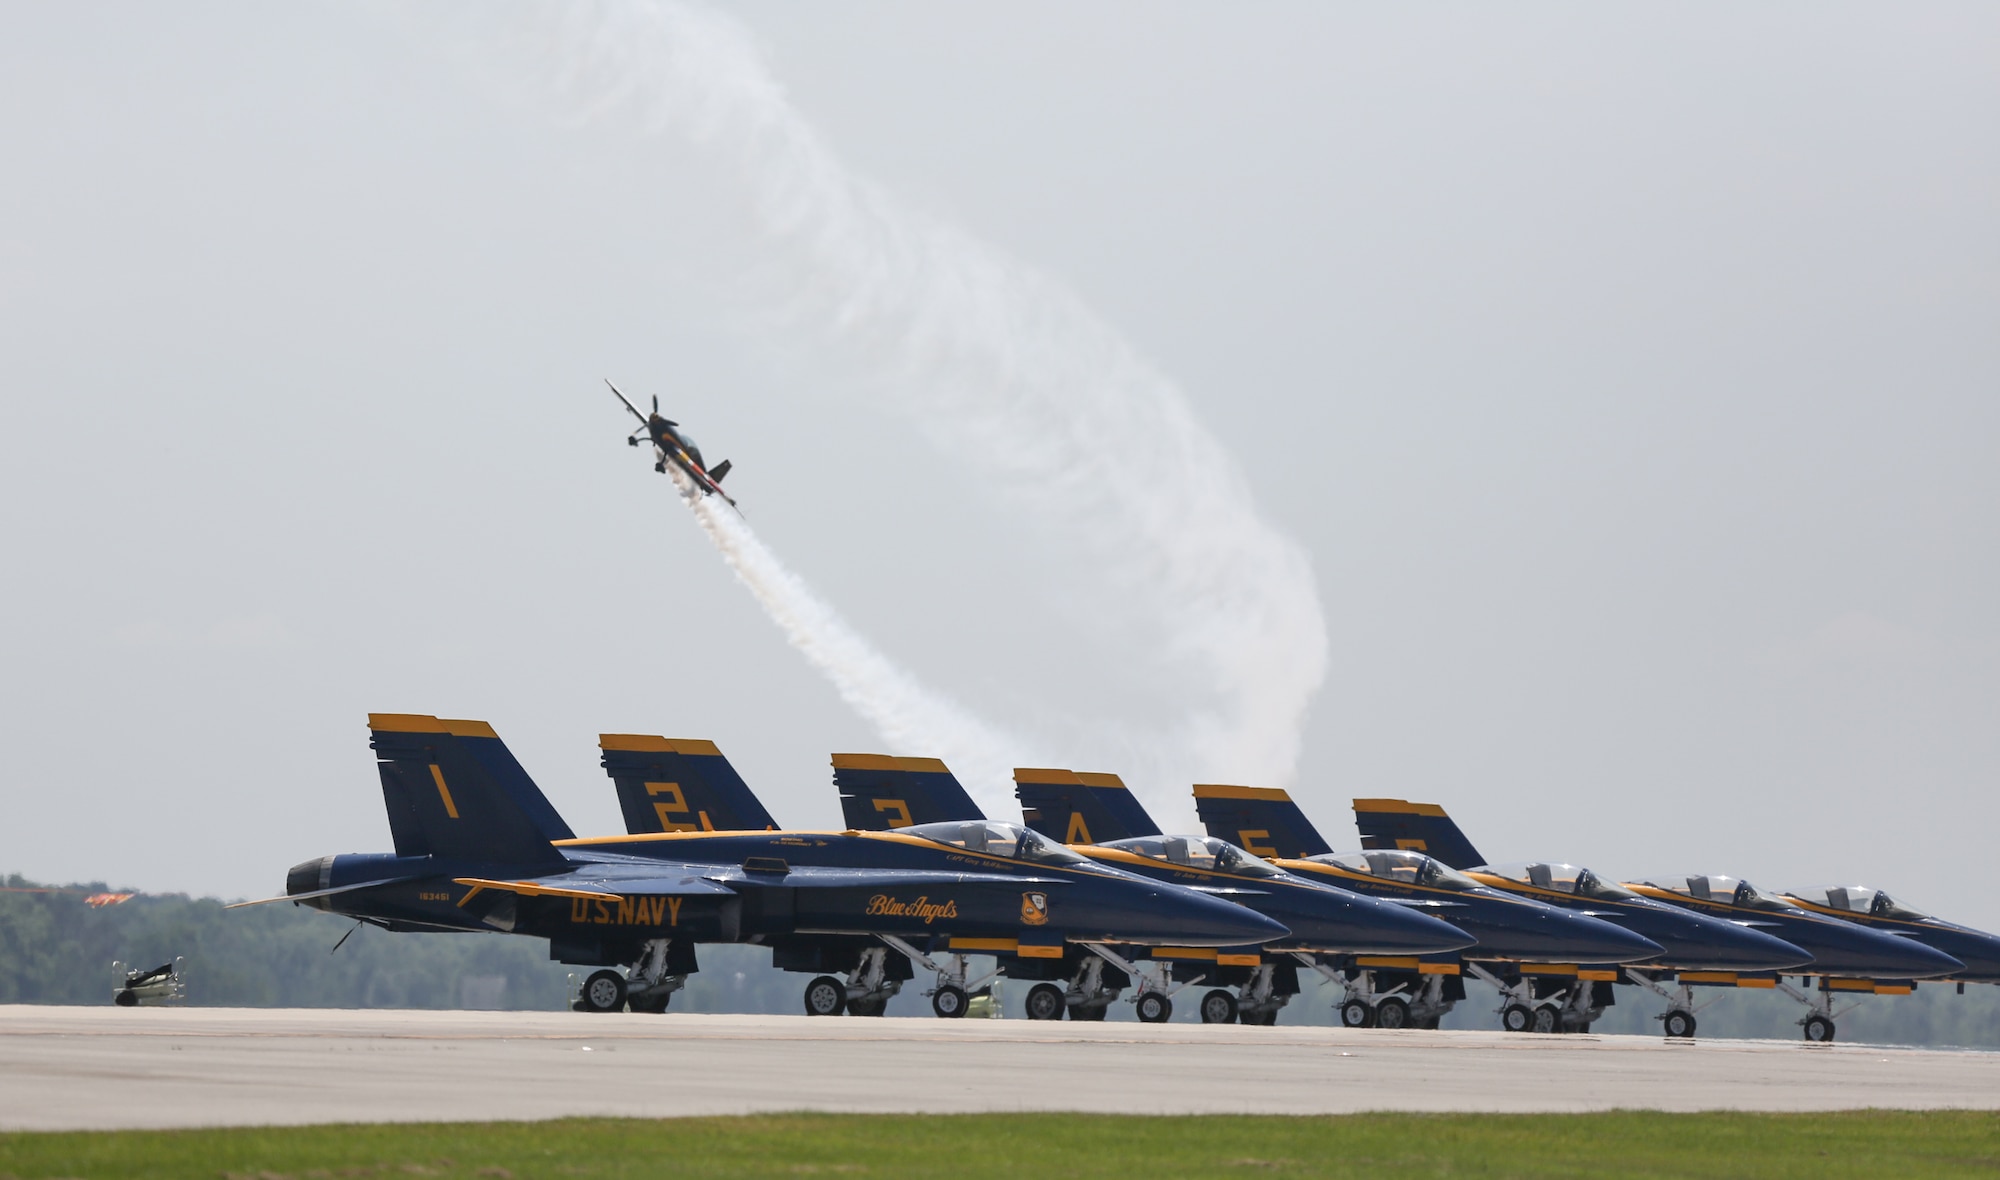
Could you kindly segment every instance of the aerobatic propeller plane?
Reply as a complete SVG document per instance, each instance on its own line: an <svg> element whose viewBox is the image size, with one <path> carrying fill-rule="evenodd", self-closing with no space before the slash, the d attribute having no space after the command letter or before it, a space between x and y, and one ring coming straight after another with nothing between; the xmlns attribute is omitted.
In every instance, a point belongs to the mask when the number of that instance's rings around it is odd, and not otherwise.
<svg viewBox="0 0 2000 1180"><path fill-rule="evenodd" d="M636 447L642 434L650 438L656 457L655 472L666 473L668 463L672 463L706 494L719 495L734 508L737 503L721 488L721 482L731 469L731 461L725 460L710 468L705 466L700 450L691 437L675 422L660 415L657 395L652 398L650 414L641 413L608 378L606 383L617 398L641 424L641 429L628 436L628 445Z"/></svg>
<svg viewBox="0 0 2000 1180"><path fill-rule="evenodd" d="M584 981L578 1006L593 1011L664 1010L668 998L697 967L697 942L773 943L804 934L871 938L917 951L1004 948L1059 959L1073 947L1117 957L1116 946L1238 946L1285 936L1283 925L1203 893L1103 868L1017 825L992 824L893 833L687 830L587 839L577 838L488 724L422 715L372 714L369 721L395 851L324 856L293 867L281 898L397 931L490 930L548 939L551 959L601 967ZM807 1011L835 1015L846 1003L840 981L824 978L807 985ZM963 1016L970 997L958 983L942 983L932 996L938 1015Z"/></svg>
<svg viewBox="0 0 2000 1180"><path fill-rule="evenodd" d="M1495 887L1578 908L1625 925L1666 945L1668 953L1659 959L1623 967L1620 979L1660 994L1670 1005L1661 1018L1668 1036L1692 1037L1696 1029L1694 986L1775 989L1807 1006L1799 1022L1808 1041L1831 1041L1835 1035L1836 995L1909 993L1915 980L1964 974L1967 966L1899 921L1874 928L1841 922L1827 907L1766 895L1740 879L1720 876L1679 876L1618 885L1573 865L1531 862L1491 867L1438 805L1376 799L1353 802L1365 847L1418 848ZM1971 951L1983 934L1939 923L1934 932ZM1694 928L1678 927L1661 915L1669 907L1702 921ZM1785 980L1787 975L1819 979L1816 994L1798 990Z"/></svg>

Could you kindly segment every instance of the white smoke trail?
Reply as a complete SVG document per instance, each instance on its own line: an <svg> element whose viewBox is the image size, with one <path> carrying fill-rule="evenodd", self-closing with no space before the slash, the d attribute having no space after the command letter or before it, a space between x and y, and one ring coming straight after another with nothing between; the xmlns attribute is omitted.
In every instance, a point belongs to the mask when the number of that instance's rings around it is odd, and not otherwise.
<svg viewBox="0 0 2000 1180"><path fill-rule="evenodd" d="M1023 743L996 732L941 693L929 688L877 651L761 541L739 515L717 497L702 495L678 469L668 466L681 495L722 557L788 639L833 685L842 698L876 729L893 752L918 752L943 759L992 816L1012 810L1011 769L1022 761Z"/></svg>
<svg viewBox="0 0 2000 1180"><path fill-rule="evenodd" d="M655 131L676 131L732 169L788 277L794 315L818 324L875 369L934 440L1100 564L1065 571L1106 626L1143 620L1171 682L1188 686L1185 719L1133 749L1151 755L1139 773L1163 786L1204 779L1288 784L1293 774L1306 708L1324 677L1326 640L1311 566L1302 549L1259 516L1241 473L1170 382L1061 285L912 208L847 169L791 104L738 21L709 9L647 0L564 6L533 38L542 51L554 45L565 91L591 116L634 111ZM735 568L785 572L768 584L744 575L796 644L898 745L914 752L952 745L931 725L979 727L960 708L926 702L926 691L858 638L745 533L727 544L708 521Z"/></svg>

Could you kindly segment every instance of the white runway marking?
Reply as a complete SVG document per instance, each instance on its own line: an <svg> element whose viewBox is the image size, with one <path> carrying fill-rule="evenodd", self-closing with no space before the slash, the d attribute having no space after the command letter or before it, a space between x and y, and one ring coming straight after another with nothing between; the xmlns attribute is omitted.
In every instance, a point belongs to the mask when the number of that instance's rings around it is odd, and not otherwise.
<svg viewBox="0 0 2000 1180"><path fill-rule="evenodd" d="M1618 1108L1796 1110L1959 1107L2000 1108L2000 1054L1764 1041L1667 1042L1659 1038L1229 1026L1038 1023L1022 1021L487 1012L219 1009L137 1009L0 1006L0 1130L85 1129L366 1121L519 1120L574 1115L665 1117L805 1109L858 1112L1069 1110L1130 1113L1340 1113L1383 1109L1437 1111L1586 1111Z"/></svg>

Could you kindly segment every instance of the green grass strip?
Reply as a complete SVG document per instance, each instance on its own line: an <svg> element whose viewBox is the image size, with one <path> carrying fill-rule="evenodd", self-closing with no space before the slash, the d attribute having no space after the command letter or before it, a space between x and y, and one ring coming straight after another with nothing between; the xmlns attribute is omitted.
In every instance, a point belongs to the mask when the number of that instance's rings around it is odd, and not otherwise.
<svg viewBox="0 0 2000 1180"><path fill-rule="evenodd" d="M213 1180L326 1180L349 1177L527 1180L543 1177L789 1177L805 1175L1000 1177L1358 1176L1411 1177L1762 1177L1993 1176L2000 1168L2000 1115L1980 1112L1861 1112L1801 1114L1615 1112L1577 1115L1426 1115L1137 1117L1074 1114L892 1115L797 1114L656 1120L570 1119L531 1123L379 1124L141 1132L0 1134L0 1180L135 1176Z"/></svg>

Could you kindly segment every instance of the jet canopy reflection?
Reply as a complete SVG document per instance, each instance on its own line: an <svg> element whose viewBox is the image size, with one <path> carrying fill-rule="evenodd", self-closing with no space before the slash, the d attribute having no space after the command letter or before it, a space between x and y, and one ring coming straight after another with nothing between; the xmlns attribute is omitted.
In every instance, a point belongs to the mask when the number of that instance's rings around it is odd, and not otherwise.
<svg viewBox="0 0 2000 1180"><path fill-rule="evenodd" d="M1397 850L1381 850L1347 853L1330 853L1313 856L1306 859L1401 884L1461 891L1472 891L1482 888L1478 883L1435 859L1420 853Z"/></svg>
<svg viewBox="0 0 2000 1180"><path fill-rule="evenodd" d="M1745 880L1724 875L1692 875L1684 877L1665 877L1645 880L1647 885L1699 900L1749 909L1805 914L1797 905L1761 893Z"/></svg>
<svg viewBox="0 0 2000 1180"><path fill-rule="evenodd" d="M1933 915L1894 900L1883 890L1862 886L1830 886L1799 891L1797 896L1829 908L1870 916L1915 921L1931 920Z"/></svg>
<svg viewBox="0 0 2000 1180"><path fill-rule="evenodd" d="M1565 893L1580 897L1607 900L1636 900L1638 896L1629 890L1603 880L1587 868L1565 863L1514 862L1500 865L1483 866L1478 870L1538 888Z"/></svg>
<svg viewBox="0 0 2000 1180"><path fill-rule="evenodd" d="M1234 844L1218 838L1189 836L1183 837L1147 836L1107 842L1102 846L1118 849L1170 864L1237 875L1274 878L1284 875L1281 870Z"/></svg>
<svg viewBox="0 0 2000 1180"><path fill-rule="evenodd" d="M895 829L901 834L916 836L940 844L1031 863L1058 864L1092 868L1096 867L1085 858L1023 826L995 821L949 821Z"/></svg>

